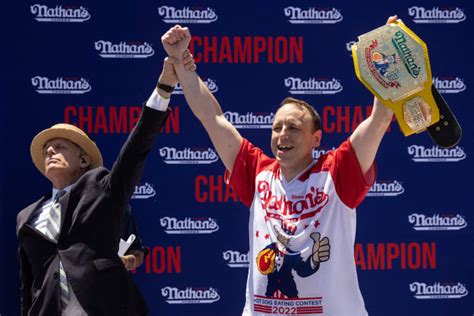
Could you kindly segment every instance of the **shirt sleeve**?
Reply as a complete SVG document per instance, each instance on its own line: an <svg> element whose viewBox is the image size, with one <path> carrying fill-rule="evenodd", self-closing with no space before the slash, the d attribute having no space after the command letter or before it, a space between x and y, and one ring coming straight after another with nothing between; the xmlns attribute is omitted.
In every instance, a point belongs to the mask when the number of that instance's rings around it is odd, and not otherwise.
<svg viewBox="0 0 474 316"><path fill-rule="evenodd" d="M251 206L255 192L255 179L259 171L263 169L263 168L274 160L266 156L260 148L256 147L244 138L232 171L226 170L224 177L227 184L231 186L237 193L240 199L247 207Z"/></svg>
<svg viewBox="0 0 474 316"><path fill-rule="evenodd" d="M350 208L356 208L363 200L374 183L376 176L376 166L375 161L365 175L362 171L361 167L349 139L344 142L334 151L329 153L328 158L325 163L330 171L335 187L337 193L342 202Z"/></svg>

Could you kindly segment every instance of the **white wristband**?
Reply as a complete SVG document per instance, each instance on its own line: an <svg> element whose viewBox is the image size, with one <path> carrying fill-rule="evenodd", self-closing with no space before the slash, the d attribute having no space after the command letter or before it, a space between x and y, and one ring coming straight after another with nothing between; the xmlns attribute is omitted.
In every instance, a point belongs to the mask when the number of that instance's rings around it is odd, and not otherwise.
<svg viewBox="0 0 474 316"><path fill-rule="evenodd" d="M145 105L153 109L161 111L166 111L168 107L170 100L170 98L167 99L160 96L156 88L151 95Z"/></svg>

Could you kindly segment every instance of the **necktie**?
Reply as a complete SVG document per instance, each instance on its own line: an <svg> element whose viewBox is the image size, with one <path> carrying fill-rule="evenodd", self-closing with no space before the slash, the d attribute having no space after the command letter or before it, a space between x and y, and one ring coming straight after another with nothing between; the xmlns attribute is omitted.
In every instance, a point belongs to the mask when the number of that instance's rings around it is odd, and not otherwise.
<svg viewBox="0 0 474 316"><path fill-rule="evenodd" d="M61 216L61 206L59 202L60 197L64 195L67 191L59 190L56 195L51 206L50 215L48 218L48 222L46 226L46 234L49 234L50 237L57 242L60 230ZM59 270L61 294L61 306L63 311L67 305L69 301L69 295L68 284L65 271L63 265L61 261L59 261Z"/></svg>

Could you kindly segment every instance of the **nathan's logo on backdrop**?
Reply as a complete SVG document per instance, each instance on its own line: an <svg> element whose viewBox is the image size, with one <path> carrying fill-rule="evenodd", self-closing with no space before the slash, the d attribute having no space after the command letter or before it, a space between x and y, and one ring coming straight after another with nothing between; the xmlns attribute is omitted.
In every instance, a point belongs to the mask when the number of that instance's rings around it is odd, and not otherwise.
<svg viewBox="0 0 474 316"><path fill-rule="evenodd" d="M36 20L40 22L83 22L89 20L91 16L87 9L81 6L80 7L74 6L67 6L59 5L53 8L49 7L46 5L35 4L35 5L30 6L30 10Z"/></svg>
<svg viewBox="0 0 474 316"><path fill-rule="evenodd" d="M168 287L161 288L161 293L163 297L165 297L166 302L170 304L204 304L213 303L220 300L220 296L215 288L209 287L208 288L204 287L195 288L189 287L185 289L180 289L173 287Z"/></svg>
<svg viewBox="0 0 474 316"><path fill-rule="evenodd" d="M459 283L455 284L443 284L438 282L430 285L422 282L414 282L409 285L410 292L414 293L414 297L417 299L456 299L461 298L468 295L468 291L464 284Z"/></svg>
<svg viewBox="0 0 474 316"><path fill-rule="evenodd" d="M440 93L458 93L463 91L466 90L466 86L464 83L464 79L457 77L454 78L450 77L433 77L432 80L433 84L437 89Z"/></svg>
<svg viewBox="0 0 474 316"><path fill-rule="evenodd" d="M419 231L426 231L453 230L459 230L465 228L467 225L467 223L463 216L459 214L453 215L443 215L435 214L432 216L427 216L423 214L414 213L408 216L409 223L413 224L413 229Z"/></svg>
<svg viewBox="0 0 474 316"><path fill-rule="evenodd" d="M346 43L346 49L350 54L351 58L352 56L352 48L350 48L358 42L355 41L350 41Z"/></svg>
<svg viewBox="0 0 474 316"><path fill-rule="evenodd" d="M185 7L181 9L176 9L175 7L167 6L160 6L158 10L159 15L163 17L163 21L166 23L174 23L172 24L181 23L194 23L205 24L215 22L218 18L214 9L208 7L204 9L192 9L188 7Z"/></svg>
<svg viewBox="0 0 474 316"><path fill-rule="evenodd" d="M146 58L150 57L154 55L154 51L150 44L146 42L139 41L135 42L127 42L123 41L119 43L113 43L109 41L100 40L95 42L95 48L99 53L102 58Z"/></svg>
<svg viewBox="0 0 474 316"><path fill-rule="evenodd" d="M340 81L334 78L324 79L310 78L306 80L299 78L291 77L285 78L285 86L289 88L289 94L335 94L343 90L342 84L341 86Z"/></svg>
<svg viewBox="0 0 474 316"><path fill-rule="evenodd" d="M32 84L36 89L35 91L40 94L83 94L91 91L91 87L89 83L86 79L82 78L68 78L58 77L55 79L50 79L46 77L36 76L31 79Z"/></svg>
<svg viewBox="0 0 474 316"><path fill-rule="evenodd" d="M225 118L237 129L260 129L267 128L271 129L272 127L274 117L274 113L258 113L248 112L244 114L237 113L239 112L226 111L224 114Z"/></svg>
<svg viewBox="0 0 474 316"><path fill-rule="evenodd" d="M437 7L433 7L432 9L428 9L421 7L413 6L408 9L409 15L413 17L413 21L416 23L458 23L463 21L466 19L466 15L464 14L463 9L457 7L448 9L441 9Z"/></svg>
<svg viewBox="0 0 474 316"><path fill-rule="evenodd" d="M232 250L228 250L224 252L223 253L223 259L227 261L227 265L232 268L248 268L249 266L249 260L248 253L243 254L238 251Z"/></svg>
<svg viewBox="0 0 474 316"><path fill-rule="evenodd" d="M215 219L211 218L186 218L181 220L173 217L164 217L160 219L160 224L164 229L167 234L208 234L213 233L219 230L219 227Z"/></svg>
<svg viewBox="0 0 474 316"><path fill-rule="evenodd" d="M171 147L162 147L159 151L160 156L164 158L164 162L167 164L210 164L215 162L218 160L218 156L214 150L210 148L204 149L196 149L186 148L181 150Z"/></svg>
<svg viewBox="0 0 474 316"><path fill-rule="evenodd" d="M204 83L212 94L218 91L219 90L217 85L216 85L215 81L209 78L207 80L203 80ZM184 94L182 87L180 83L177 83L177 84L172 94L180 94L180 95Z"/></svg>
<svg viewBox="0 0 474 316"><path fill-rule="evenodd" d="M156 195L156 191L154 190L153 185L150 184L146 182L142 185L137 185L131 198L134 199L147 199L152 197Z"/></svg>
<svg viewBox="0 0 474 316"><path fill-rule="evenodd" d="M412 156L412 160L416 162L457 162L465 159L466 155L462 148L458 146L448 149L439 147L434 145L430 148L426 148L423 146L416 145L412 145L408 147L408 154Z"/></svg>
<svg viewBox="0 0 474 316"><path fill-rule="evenodd" d="M336 149L337 148L333 147L329 149L322 148L320 147L321 148L313 149L312 154L312 156L314 160L319 159L322 155L326 154L331 151Z"/></svg>
<svg viewBox="0 0 474 316"><path fill-rule="evenodd" d="M192 36L189 47L197 63L242 64L256 64L264 62L281 64L292 63L303 64L303 36L218 36Z"/></svg>
<svg viewBox="0 0 474 316"><path fill-rule="evenodd" d="M304 9L297 7L286 7L284 11L285 16L289 17L289 22L293 24L334 24L339 22L343 20L343 17L339 10L334 8L322 9L318 9L312 7L308 9Z"/></svg>
<svg viewBox="0 0 474 316"><path fill-rule="evenodd" d="M403 32L397 30L391 40L391 41L398 53L401 59L407 70L412 77L416 79L420 73L421 67L417 64L412 56L412 52L410 48L406 43L407 40Z"/></svg>
<svg viewBox="0 0 474 316"><path fill-rule="evenodd" d="M402 183L396 180L390 181L385 180L387 181L376 181L371 188L366 196L371 197L387 196L389 197L396 196L400 195L404 193L404 189Z"/></svg>

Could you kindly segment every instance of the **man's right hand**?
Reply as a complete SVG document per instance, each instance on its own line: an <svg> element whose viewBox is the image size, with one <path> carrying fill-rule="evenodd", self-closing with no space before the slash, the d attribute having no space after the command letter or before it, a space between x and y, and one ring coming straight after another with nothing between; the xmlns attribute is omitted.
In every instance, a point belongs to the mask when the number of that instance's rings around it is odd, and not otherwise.
<svg viewBox="0 0 474 316"><path fill-rule="evenodd" d="M183 27L176 25L171 28L162 36L161 40L164 48L169 57L174 57L179 64L182 60L182 57L184 52L187 48L191 39L190 31L187 27Z"/></svg>

